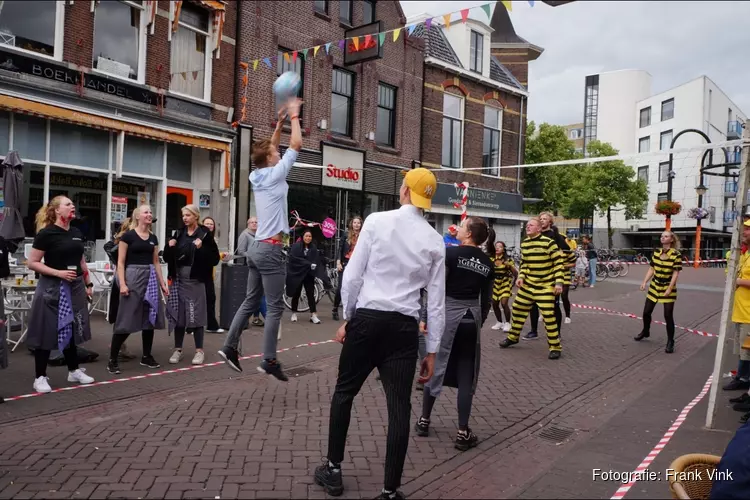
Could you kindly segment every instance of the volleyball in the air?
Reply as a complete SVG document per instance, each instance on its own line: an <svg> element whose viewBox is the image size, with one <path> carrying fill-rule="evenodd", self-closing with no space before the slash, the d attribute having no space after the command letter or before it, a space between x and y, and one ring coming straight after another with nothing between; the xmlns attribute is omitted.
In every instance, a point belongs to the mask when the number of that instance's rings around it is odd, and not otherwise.
<svg viewBox="0 0 750 500"><path fill-rule="evenodd" d="M273 86L273 90L277 98L277 99L284 100L296 96L299 90L301 82L299 75L295 72L288 71L278 77Z"/></svg>

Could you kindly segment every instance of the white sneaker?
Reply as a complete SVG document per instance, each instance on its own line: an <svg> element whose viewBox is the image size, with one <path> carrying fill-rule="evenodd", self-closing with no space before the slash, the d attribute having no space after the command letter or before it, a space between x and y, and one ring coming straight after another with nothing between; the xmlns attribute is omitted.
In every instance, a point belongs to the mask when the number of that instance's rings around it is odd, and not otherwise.
<svg viewBox="0 0 750 500"><path fill-rule="evenodd" d="M291 322L297 322L298 320L298 318L296 313L293 313L291 316Z"/></svg>
<svg viewBox="0 0 750 500"><path fill-rule="evenodd" d="M67 381L72 383L75 382L85 385L90 384L94 382L94 378L89 376L84 373L85 369L76 369L75 371L69 372Z"/></svg>
<svg viewBox="0 0 750 500"><path fill-rule="evenodd" d="M491 327L491 330L497 331L501 330L504 325L502 322L497 322L496 324Z"/></svg>
<svg viewBox="0 0 750 500"><path fill-rule="evenodd" d="M311 316L310 321L314 324L320 324L321 322L321 320L315 315L316 316Z"/></svg>
<svg viewBox="0 0 750 500"><path fill-rule="evenodd" d="M205 355L203 351L197 351L194 356L192 360L192 365L200 365L204 363L205 359Z"/></svg>
<svg viewBox="0 0 750 500"><path fill-rule="evenodd" d="M507 322L503 325L502 330L505 332L509 332L511 329L511 323Z"/></svg>
<svg viewBox="0 0 750 500"><path fill-rule="evenodd" d="M225 333L225 330L221 328L220 328L216 330L206 330L207 333L215 333L219 334L221 333Z"/></svg>
<svg viewBox="0 0 750 500"><path fill-rule="evenodd" d="M33 389L38 393L50 393L52 390L48 382L48 377L42 376L37 378L36 378L33 384Z"/></svg>
<svg viewBox="0 0 750 500"><path fill-rule="evenodd" d="M183 354L181 350L175 350L173 354L169 359L169 363L172 364L176 364L180 362L183 357Z"/></svg>
<svg viewBox="0 0 750 500"><path fill-rule="evenodd" d="M569 324L571 323L571 319L570 317L566 317L564 321L565 324Z"/></svg>

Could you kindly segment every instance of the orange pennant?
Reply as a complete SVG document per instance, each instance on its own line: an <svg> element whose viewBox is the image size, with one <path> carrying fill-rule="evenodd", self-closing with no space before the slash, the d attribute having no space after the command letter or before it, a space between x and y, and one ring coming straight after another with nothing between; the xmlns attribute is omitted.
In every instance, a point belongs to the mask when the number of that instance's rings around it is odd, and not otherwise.
<svg viewBox="0 0 750 500"><path fill-rule="evenodd" d="M444 20L444 24L447 30L448 29L450 28L451 18L451 14L449 13L450 14L446 14L443 16Z"/></svg>
<svg viewBox="0 0 750 500"><path fill-rule="evenodd" d="M284 58L287 63L288 63L292 62L290 60L289 54L285 52L284 54Z"/></svg>
<svg viewBox="0 0 750 500"><path fill-rule="evenodd" d="M353 40L354 45L355 49L355 51L358 51L359 49L359 37L354 37Z"/></svg>

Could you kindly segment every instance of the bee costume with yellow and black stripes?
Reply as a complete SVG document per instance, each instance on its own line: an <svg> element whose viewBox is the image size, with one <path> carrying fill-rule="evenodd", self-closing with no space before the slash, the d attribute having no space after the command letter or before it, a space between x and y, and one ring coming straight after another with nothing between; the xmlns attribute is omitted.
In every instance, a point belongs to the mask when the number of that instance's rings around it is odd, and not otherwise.
<svg viewBox="0 0 750 500"><path fill-rule="evenodd" d="M652 302L665 304L675 302L677 298L677 288L676 283L671 292L666 298L664 295L670 284L674 272L680 272L682 269L682 258L680 252L674 248L670 248L664 255L661 250L654 251L651 258L650 266L655 270L648 289L647 298Z"/></svg>
<svg viewBox="0 0 750 500"><path fill-rule="evenodd" d="M497 302L504 298L508 298L512 296L513 276L511 269L515 267L513 261L509 259L505 259L495 258L494 274L494 278L492 300Z"/></svg>
<svg viewBox="0 0 750 500"><path fill-rule="evenodd" d="M512 310L512 327L505 342L501 343L501 347L508 347L518 342L521 330L528 316L533 304L537 304L544 321L550 351L561 351L561 346L558 327L555 316L555 299L554 288L556 284L562 285L564 278L563 256L555 241L540 234L534 237L528 237L521 243L521 263L518 277L524 281L517 293Z"/></svg>

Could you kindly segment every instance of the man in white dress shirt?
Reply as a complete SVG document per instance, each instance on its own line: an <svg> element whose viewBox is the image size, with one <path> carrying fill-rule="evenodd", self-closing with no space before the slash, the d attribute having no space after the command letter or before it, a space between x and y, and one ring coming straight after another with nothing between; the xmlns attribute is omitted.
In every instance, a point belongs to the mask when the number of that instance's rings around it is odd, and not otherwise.
<svg viewBox="0 0 750 500"><path fill-rule="evenodd" d="M415 364L417 360L420 310L420 289L427 289L427 322L428 326L427 355L421 364L419 383L425 383L433 374L435 353L439 347L445 323L445 246L442 238L424 218L423 210L429 210L437 185L435 175L429 169L417 168L406 173L400 192L401 207L396 210L371 214L365 221L342 283L342 303L345 322L337 332L336 340L343 344L339 362L337 383L331 404L327 463L315 469L315 481L334 497L343 493L341 468L353 401L373 369L378 369L387 399L388 425L384 488L380 498L404 498L397 489L400 485L408 445L411 411L411 396Z"/></svg>

